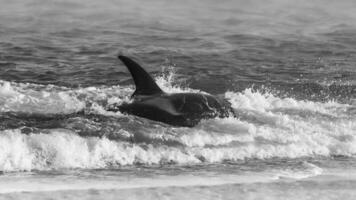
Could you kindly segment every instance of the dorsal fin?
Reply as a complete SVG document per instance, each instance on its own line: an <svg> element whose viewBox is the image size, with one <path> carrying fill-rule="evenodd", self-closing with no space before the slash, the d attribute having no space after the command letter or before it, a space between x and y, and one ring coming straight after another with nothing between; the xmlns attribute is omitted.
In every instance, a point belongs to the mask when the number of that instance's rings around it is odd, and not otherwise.
<svg viewBox="0 0 356 200"><path fill-rule="evenodd" d="M137 95L149 95L160 94L164 93L159 87L151 76L137 63L131 59L125 56L121 55L117 56L126 66L130 72L134 80L135 86L136 84L136 89L132 96L133 97Z"/></svg>

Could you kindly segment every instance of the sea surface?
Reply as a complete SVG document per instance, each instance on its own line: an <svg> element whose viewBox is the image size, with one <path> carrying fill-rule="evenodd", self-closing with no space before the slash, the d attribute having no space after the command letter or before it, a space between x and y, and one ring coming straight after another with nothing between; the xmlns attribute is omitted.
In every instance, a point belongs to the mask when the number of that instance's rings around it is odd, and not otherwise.
<svg viewBox="0 0 356 200"><path fill-rule="evenodd" d="M0 199L271 199L356 199L356 0L223 0L219 1L207 0L99 0L0 0ZM237 118L203 120L195 128L175 127L122 113L106 111L108 106L129 101L135 88L129 72L117 58L119 53L132 57L141 63L166 92L204 92L224 97L229 101L237 114Z"/></svg>

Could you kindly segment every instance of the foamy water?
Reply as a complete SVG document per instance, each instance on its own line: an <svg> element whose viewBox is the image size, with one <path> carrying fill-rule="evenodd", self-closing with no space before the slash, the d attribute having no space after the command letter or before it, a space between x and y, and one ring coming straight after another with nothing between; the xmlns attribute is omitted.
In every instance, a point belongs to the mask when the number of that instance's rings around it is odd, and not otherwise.
<svg viewBox="0 0 356 200"><path fill-rule="evenodd" d="M285 0L252 1L228 0L220 2L195 0L187 1L141 0L97 1L89 0L84 3L78 0L52 1L30 0L25 2L0 0L0 199L251 199L355 199L356 133L356 46L355 39L356 27L355 2L351 0L332 1L328 0L299 1ZM198 125L192 128L175 127L122 113L106 111L112 105L131 101L130 97L135 89L129 72L116 58L119 53L133 57L151 74L164 91L174 93L184 92L207 93L226 98L231 104L237 117L202 120Z"/></svg>
<svg viewBox="0 0 356 200"><path fill-rule="evenodd" d="M355 117L349 113L356 109L355 105L339 103L334 101L318 102L277 97L270 93L263 93L249 89L239 92L226 92L225 97L230 101L239 117L233 118L203 120L196 128L180 128L157 124L153 126L143 121L140 129L133 129L129 126L134 117L122 114L105 111L106 105L128 101L132 91L132 87L93 87L76 89L62 88L51 86L17 84L4 81L1 86L2 106L3 112L32 114L35 116L52 114L46 119L39 120L34 126L39 126L52 120L51 115L60 115L64 118L56 127L41 129L24 133L24 127L2 130L0 137L2 143L0 161L1 171L23 171L57 169L67 168L100 169L140 164L148 165L173 163L186 165L204 163L219 163L227 161L242 161L248 159L290 158L291 159L307 157L354 156L356 152L355 134L356 128ZM84 110L87 114L92 114L99 118L110 117L113 123L103 125L113 130L103 136L100 131L101 122L95 122L95 118L86 117L83 113L66 118L65 115L76 113ZM157 82L169 92L176 92L193 91L170 85L170 79L159 77ZM27 125L22 118L18 116L2 123L5 128L9 122ZM92 129L93 134L86 134L86 129ZM115 134L116 138L112 139Z"/></svg>
<svg viewBox="0 0 356 200"><path fill-rule="evenodd" d="M355 142L356 125L354 112L356 108L355 102L343 103L332 100L321 102L284 97L280 97L270 92L248 88L240 92L227 91L223 95L231 104L237 114L237 118L214 119L204 120L193 128L171 127L161 123L152 123L146 120L116 112L106 111L107 106L130 101L130 96L133 91L132 86L114 86L86 87L74 89L52 85L26 84L2 81L0 86L2 118L0 140L0 169L4 174L0 181L0 192L7 198L13 198L24 192L30 192L28 198L43 198L50 194L63 199L62 190L72 198L87 198L81 194L85 191L112 191L108 193L100 193L100 198L121 191L149 190L154 187L160 194L170 188L207 188L198 193L225 186L241 190L239 185L284 183L293 187L294 181L313 180L317 177L325 177L324 182L331 176L341 180L352 177L353 171L349 170L344 175L337 172L344 163L337 161L334 167L327 164L336 157L344 157L353 161L356 153ZM197 90L175 84L174 73L170 73L156 77L157 83L168 92L202 92ZM174 174L169 173L172 169L157 169L157 166L173 166ZM139 172L140 166L146 166L148 171ZM187 189L191 196L199 194ZM95 170L108 170L109 174L104 173Z"/></svg>

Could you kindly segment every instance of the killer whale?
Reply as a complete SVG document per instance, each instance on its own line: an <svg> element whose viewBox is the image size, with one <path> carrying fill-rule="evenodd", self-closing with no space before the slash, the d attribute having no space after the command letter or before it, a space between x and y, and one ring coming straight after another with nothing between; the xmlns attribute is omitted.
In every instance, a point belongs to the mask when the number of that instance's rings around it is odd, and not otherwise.
<svg viewBox="0 0 356 200"><path fill-rule="evenodd" d="M159 87L151 76L136 62L127 56L119 55L118 57L128 69L132 76L136 87L135 91L131 97L134 100L130 103L124 103L120 105L116 105L108 109L110 111L120 112L141 117L175 126L192 127L198 124L203 119L215 118L217 117L224 118L234 114L229 102L224 99L220 99L212 95L199 93L166 93Z"/></svg>

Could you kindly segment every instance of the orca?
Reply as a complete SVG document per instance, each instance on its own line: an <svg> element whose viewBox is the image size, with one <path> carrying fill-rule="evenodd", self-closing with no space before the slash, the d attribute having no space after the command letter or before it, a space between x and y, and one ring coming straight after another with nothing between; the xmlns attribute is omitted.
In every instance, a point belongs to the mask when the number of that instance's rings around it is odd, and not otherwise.
<svg viewBox="0 0 356 200"><path fill-rule="evenodd" d="M135 92L131 95L132 102L128 103L124 103L108 108L109 111L120 112L145 118L174 126L185 127L193 127L199 123L202 119L217 118L215 117L224 118L234 115L231 105L227 100L218 98L209 94L195 93L166 93L159 87L151 76L136 62L127 56L119 55L118 57L128 69L132 76L136 87Z"/></svg>

